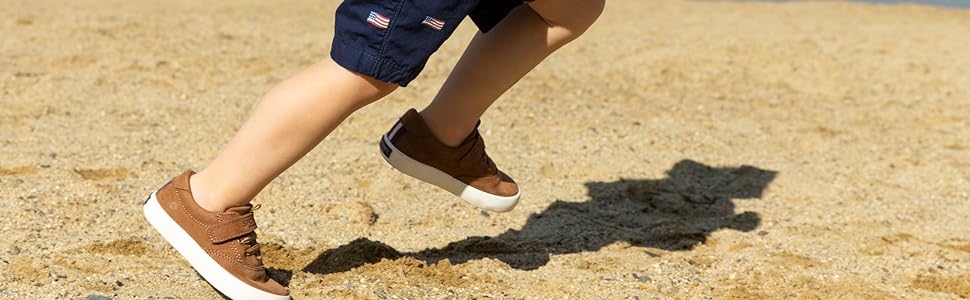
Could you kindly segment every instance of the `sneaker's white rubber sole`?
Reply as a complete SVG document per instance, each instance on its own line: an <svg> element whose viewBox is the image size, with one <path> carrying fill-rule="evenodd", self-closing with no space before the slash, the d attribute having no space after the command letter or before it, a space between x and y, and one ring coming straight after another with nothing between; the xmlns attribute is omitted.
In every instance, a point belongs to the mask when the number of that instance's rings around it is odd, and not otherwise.
<svg viewBox="0 0 970 300"><path fill-rule="evenodd" d="M498 212L506 212L512 210L518 202L521 192L511 196L499 196L488 193L466 184L442 171L413 159L399 151L390 141L389 137L385 134L382 138L380 143L382 155L387 162L396 169L410 176L439 187L457 196L471 204L482 209Z"/></svg>
<svg viewBox="0 0 970 300"><path fill-rule="evenodd" d="M144 206L144 215L149 222L190 264L201 276L220 292L231 299L240 300L289 300L289 296L276 295L251 286L240 280L223 268L202 249L168 214L160 205L156 198L156 194L152 193Z"/></svg>

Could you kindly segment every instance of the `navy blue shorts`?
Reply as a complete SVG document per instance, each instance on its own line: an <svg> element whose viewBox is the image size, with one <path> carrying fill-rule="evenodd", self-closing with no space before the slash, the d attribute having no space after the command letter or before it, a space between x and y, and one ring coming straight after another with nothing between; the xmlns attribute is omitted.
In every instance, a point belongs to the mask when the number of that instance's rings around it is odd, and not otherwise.
<svg viewBox="0 0 970 300"><path fill-rule="evenodd" d="M465 17L469 15L482 32L487 32L506 16L514 8L522 4L524 0L344 0L337 9L335 21L335 32L331 50L331 56L335 62L347 69L386 82L405 86L419 74L432 54L446 41Z"/></svg>

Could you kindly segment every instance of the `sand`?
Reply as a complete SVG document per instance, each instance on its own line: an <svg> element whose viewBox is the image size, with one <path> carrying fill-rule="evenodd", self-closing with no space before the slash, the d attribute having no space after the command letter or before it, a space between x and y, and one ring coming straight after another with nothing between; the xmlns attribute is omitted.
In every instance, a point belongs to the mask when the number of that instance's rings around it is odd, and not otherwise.
<svg viewBox="0 0 970 300"><path fill-rule="evenodd" d="M412 86L358 112L317 148L255 198L265 260L275 278L287 283L296 299L346 298L381 299L660 299L845 298L959 299L970 294L970 12L918 6L881 6L835 2L808 3L641 1L615 0L589 34L549 59L500 100L483 119L483 132L494 160L520 182L525 197L514 212L484 213L435 188L393 171L379 156L377 138L409 107L423 107L429 100L476 29L466 23ZM103 296L118 299L208 299L220 297L145 223L139 206L148 194L183 169L204 167L270 86L328 54L335 1L190 1L39 1L0 2L0 288L1 299L61 299Z"/></svg>

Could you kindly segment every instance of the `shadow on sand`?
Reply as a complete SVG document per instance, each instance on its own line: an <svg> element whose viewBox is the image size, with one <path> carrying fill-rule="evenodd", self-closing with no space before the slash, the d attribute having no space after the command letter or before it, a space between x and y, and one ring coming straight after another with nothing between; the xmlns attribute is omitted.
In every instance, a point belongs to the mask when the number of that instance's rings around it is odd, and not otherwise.
<svg viewBox="0 0 970 300"><path fill-rule="evenodd" d="M761 219L757 213L748 211L735 214L735 200L761 198L763 191L776 176L777 172L749 166L718 168L709 166L690 160L683 160L674 165L667 173L667 178L655 180L623 180L612 182L588 182L589 200L581 202L557 200L541 213L531 215L522 230L511 230L493 237L472 237L450 243L446 247L410 253L402 253L383 243L362 238L336 248L325 251L305 267L302 271L319 274L343 272L362 265L386 259L412 257L432 263L447 259L454 265L482 258L498 259L517 269L532 270L546 265L552 255L596 250L621 240L635 246L656 248L674 251L688 250L705 241L710 233L722 229L732 229L747 232L759 227Z"/></svg>

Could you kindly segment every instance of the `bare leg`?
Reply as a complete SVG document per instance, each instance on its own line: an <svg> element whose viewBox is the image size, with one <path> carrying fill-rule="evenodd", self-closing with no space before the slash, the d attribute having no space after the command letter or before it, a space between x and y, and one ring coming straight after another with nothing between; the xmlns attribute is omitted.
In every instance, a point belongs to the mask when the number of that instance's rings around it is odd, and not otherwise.
<svg viewBox="0 0 970 300"><path fill-rule="evenodd" d="M455 146L471 133L475 125L488 107L501 95L554 51L578 37L594 22L603 10L606 0L540 0L519 7L489 33L479 34L474 38L445 83L430 105L421 112L422 117L437 138L446 144Z"/></svg>
<svg viewBox="0 0 970 300"><path fill-rule="evenodd" d="M203 170L190 178L194 197L200 206L210 211L221 212L230 207L245 205L271 181L312 149L354 111L385 96L395 89L396 85L386 83L348 71L331 60L331 58L314 65L274 87L264 98L243 126L215 159Z"/></svg>
<svg viewBox="0 0 970 300"><path fill-rule="evenodd" d="M229 207L245 205L273 179L307 153L354 111L389 94L396 86L350 72L328 59L307 69L273 88L257 107L250 118L216 158L203 170L191 178L194 197L204 209L222 212ZM579 36L597 17L605 0L539 0L529 6L520 7L487 35L479 35L473 41L435 100L422 114L435 134L447 143L456 144L471 132L476 122L492 102L552 52Z"/></svg>

